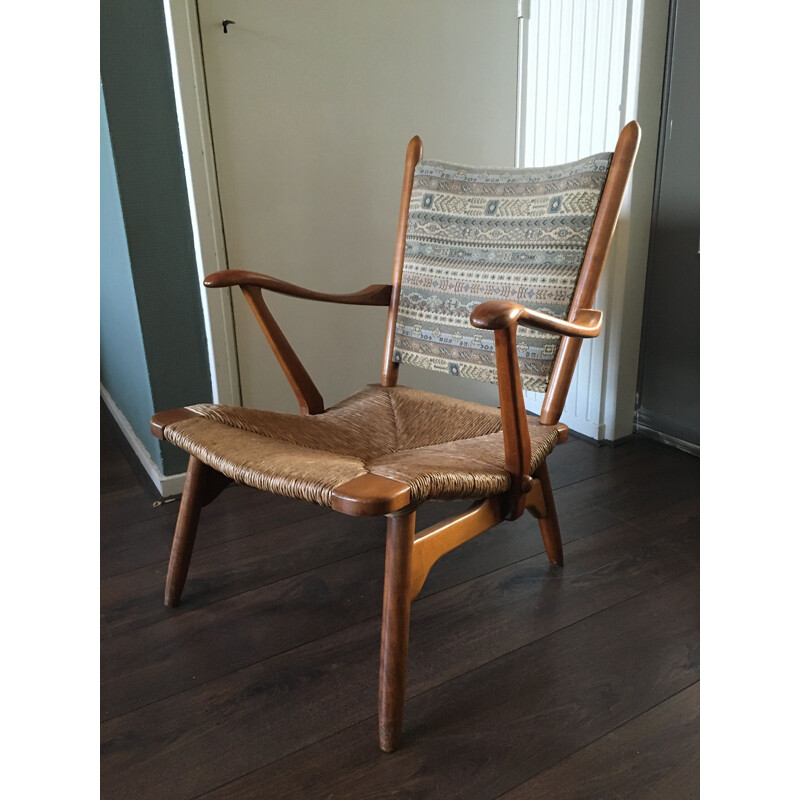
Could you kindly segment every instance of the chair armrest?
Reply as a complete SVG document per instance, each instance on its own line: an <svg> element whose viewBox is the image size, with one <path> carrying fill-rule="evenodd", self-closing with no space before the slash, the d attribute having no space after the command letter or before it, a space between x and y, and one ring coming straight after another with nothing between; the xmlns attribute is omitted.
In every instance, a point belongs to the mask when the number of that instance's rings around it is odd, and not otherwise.
<svg viewBox="0 0 800 800"><path fill-rule="evenodd" d="M332 294L313 291L261 273L239 270L224 270L207 276L203 284L208 288L225 288L235 286L252 286L282 294L301 298L335 303L374 306L388 306L391 298L392 286L388 284L373 284L357 292L344 294Z"/></svg>
<svg viewBox="0 0 800 800"><path fill-rule="evenodd" d="M517 325L528 326L567 337L594 338L600 333L602 322L602 311L590 309L579 309L570 322L548 314L530 309L511 301L487 301L477 306L469 318L474 327L494 331L497 373L506 467L512 478L511 487L506 496L505 515L513 520L523 513L530 482L531 445L527 414L524 403L517 351Z"/></svg>
<svg viewBox="0 0 800 800"><path fill-rule="evenodd" d="M393 286L379 284L371 285L358 292L347 294L332 294L313 291L264 274L239 270L225 270L208 275L203 282L207 288L225 288L237 286L241 289L285 375L299 403L301 414L318 414L324 410L323 400L316 386L267 307L260 291L267 290L295 297L344 304L375 306L389 306Z"/></svg>
<svg viewBox="0 0 800 800"><path fill-rule="evenodd" d="M515 324L536 328L548 332L565 336L584 338L593 338L599 335L602 327L602 311L593 309L579 309L572 321L563 320L543 312L533 310L514 302L508 301L491 300L480 304L471 312L470 321L474 327L489 330L509 328Z"/></svg>

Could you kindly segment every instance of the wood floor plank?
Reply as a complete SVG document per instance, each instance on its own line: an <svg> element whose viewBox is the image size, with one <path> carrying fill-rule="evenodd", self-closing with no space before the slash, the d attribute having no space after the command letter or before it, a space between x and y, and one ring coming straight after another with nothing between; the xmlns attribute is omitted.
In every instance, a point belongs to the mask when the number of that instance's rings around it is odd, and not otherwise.
<svg viewBox="0 0 800 800"><path fill-rule="evenodd" d="M218 777L278 758L373 713L377 666L378 620L376 616L341 632L204 685L103 724L104 761L109 772L124 781L138 774L169 779L171 760L197 762L196 769ZM411 652L409 664L409 697L584 618L692 566L667 543L668 557L654 542L644 541L642 532L622 522L613 544L581 540L570 554L572 569L554 577L545 557L515 565L416 602L412 611ZM203 786L189 783L179 795L189 797ZM207 661L224 658L223 650L206 654ZM168 781L160 790L180 791ZM140 797L164 797L155 786L154 793ZM125 755L135 751L135 760L129 763ZM215 715L221 714L226 722L221 727Z"/></svg>
<svg viewBox="0 0 800 800"><path fill-rule="evenodd" d="M274 498L239 486L227 491L249 492L251 496L268 498L269 502L252 507L234 502L212 515L213 504L204 512L184 598L184 607L195 607L306 570L335 557L341 547L340 558L372 546L383 547L383 520L353 519L297 501ZM636 520L636 511L659 514L664 507L680 507L680 503L697 495L696 482L684 479L682 470L636 466L604 474L555 490L564 543L592 534L625 518ZM124 630L164 618L160 600L174 522L171 518L159 525L144 522L127 529L125 543L103 551L103 561L110 564L100 590L105 637L109 625ZM447 556L443 563L464 567L464 580L475 576L471 568L476 559L494 569L504 559L517 560L543 552L537 525L528 514L518 520L500 525L504 534L483 534ZM417 512L420 528L467 507L466 503L427 503ZM663 481L672 485L671 495L659 495L660 502L648 502ZM303 533L298 523L304 519L312 520L313 530ZM138 559L149 562L137 572L128 569ZM428 581L436 585L440 567L436 564ZM638 488L635 493L626 488L635 479ZM271 529L283 520L283 526L277 531ZM314 530L325 533L315 539ZM625 502L613 500L621 494Z"/></svg>
<svg viewBox="0 0 800 800"><path fill-rule="evenodd" d="M580 507L598 512L613 513L617 518L629 520L671 505L689 497L697 496L699 483L699 463L697 459L686 454L680 455L686 455L687 461L646 461L601 474L595 478L571 485L563 490L577 497L575 501ZM562 500L559 504L559 511L564 504Z"/></svg>
<svg viewBox="0 0 800 800"><path fill-rule="evenodd" d="M573 434L566 444L557 446L548 458L548 466L553 487L557 488L608 472L639 464L684 464L684 457L690 459L694 458L671 448L666 448L649 440L637 436L615 446L599 446L595 443L578 438Z"/></svg>
<svg viewBox="0 0 800 800"><path fill-rule="evenodd" d="M487 798L524 791L564 769L574 771L579 788L596 762L609 763L609 787L652 785L654 794L637 789L632 796L682 798L694 779L690 760L698 755L691 728L680 724L677 701L698 678L697 623L699 508L698 459L636 436L619 447L599 447L574 437L548 459L565 540L566 567L558 571L547 564L535 521L527 515L472 540L437 562L413 607L406 734L402 751L386 757L375 745L375 710L383 549L383 520L352 520L311 505L233 486L204 510L183 607L171 610L162 607L164 573L178 505L157 505L107 429L101 445L101 486L102 788L104 800L208 798ZM639 736L653 743L634 770L613 763ZM685 751L689 769L667 769L656 748L669 737L673 752ZM426 504L420 512L421 527L454 512L445 504Z"/></svg>
<svg viewBox="0 0 800 800"><path fill-rule="evenodd" d="M108 418L108 412L101 402L100 451L101 466L100 477L100 494L103 495L125 490L141 488L137 477L132 468L111 428L113 424Z"/></svg>
<svg viewBox="0 0 800 800"><path fill-rule="evenodd" d="M205 547L197 542L180 607L167 610L163 605L163 589L169 554L169 541L162 548L162 558L154 564L107 577L101 585L101 609L104 637L162 621L168 616L181 615L227 598L369 550L384 550L385 522L383 518L358 518L336 513L305 503L277 498L288 506L269 505L270 513L267 517L247 509L207 521L197 537L204 537ZM429 505L418 512L422 524L429 524L469 505L463 502L438 509ZM151 545L149 537L143 535L144 544L131 542L131 548Z"/></svg>
<svg viewBox="0 0 800 800"><path fill-rule="evenodd" d="M700 797L699 728L700 690L698 682L623 725L502 796L502 800L528 800L539 797L555 800L631 800L696 800Z"/></svg>
<svg viewBox="0 0 800 800"><path fill-rule="evenodd" d="M279 513L266 519L256 514L244 513L216 524L210 522L198 533L207 540L207 547L198 546L193 555L188 578L180 606L167 610L163 604L164 584L172 532L156 564L109 577L102 585L101 608L105 625L118 632L194 611L226 598L361 552L382 547L385 524L381 519L362 520L325 511L304 519L292 520L292 515ZM236 538L235 529L241 525L250 525L250 536Z"/></svg>
<svg viewBox="0 0 800 800"><path fill-rule="evenodd" d="M218 499L201 511L200 525L195 546L196 551L227 541L256 534L300 520L310 519L325 513L326 509L312 504L271 495L241 486L233 486L224 491ZM109 534L101 536L101 578L107 578L139 568L168 561L178 510L178 502L149 510L142 507L141 496L121 498L120 506L141 506L130 510L130 516L117 523L109 520L101 508L101 530Z"/></svg>
<svg viewBox="0 0 800 800"><path fill-rule="evenodd" d="M172 609L162 608L160 623L117 636L103 648L101 663L101 709L105 720L335 632L357 622L379 617L381 609L383 550L372 550L233 597L227 601L178 617ZM538 561L522 560L483 580L491 589L474 582L468 590L487 594L484 607L491 601L491 593L497 590L498 612L507 614L508 592L500 590L508 583L536 580L568 581L583 590L585 581L592 582L608 603L617 597L606 584L608 574L618 570L614 578L628 592L638 592L643 578L655 578L692 565L697 545L696 531L680 539L672 528L672 517L665 517L644 533L624 523L597 534L593 540L567 549L570 561L564 571L549 569L540 548ZM421 599L464 583L464 572L453 558L454 568L440 570L438 582L423 587ZM472 571L482 576L492 572L485 561L471 559ZM444 618L445 624L459 624L462 615L456 611ZM507 539L504 530L489 531L484 538ZM519 630L524 634L530 627L524 623ZM213 650L216 654L213 660L205 655Z"/></svg>
<svg viewBox="0 0 800 800"><path fill-rule="evenodd" d="M539 773L696 682L699 674L696 648L698 607L696 571L623 602L412 698L407 704L406 735L401 749L390 755L375 752L373 720L366 720L261 769L200 796L205 800L252 800L256 798L316 798L374 800L381 798L446 798L454 800L490 800L515 787L535 773ZM609 636L611 630L624 635Z"/></svg>

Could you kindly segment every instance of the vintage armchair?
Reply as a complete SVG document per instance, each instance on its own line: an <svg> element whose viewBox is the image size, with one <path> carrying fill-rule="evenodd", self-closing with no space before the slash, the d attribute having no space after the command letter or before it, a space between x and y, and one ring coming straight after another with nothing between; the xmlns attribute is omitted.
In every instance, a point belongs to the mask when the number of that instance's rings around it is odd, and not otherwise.
<svg viewBox="0 0 800 800"><path fill-rule="evenodd" d="M421 139L414 137L407 148L392 284L376 284L353 294L334 295L306 289L254 272L228 270L209 275L203 283L211 288L240 286L300 404L298 416L208 403L159 413L152 417L151 432L191 454L166 579L165 604L177 606L185 582L201 509L233 481L289 497L307 500L349 515L387 517L387 532L379 680L379 745L385 751L395 750L399 742L405 693L410 608L435 560L478 534L527 510L537 519L548 557L554 565L563 565L561 537L545 457L569 432L559 420L583 339L599 335L603 313L592 306L641 134L636 121L623 128L615 150L556 167L521 169L475 168L423 160ZM319 301L389 307L381 381L328 408L264 302L263 290ZM404 363L498 384L499 409L397 385L399 366ZM471 509L417 533L414 512L427 499L474 499ZM539 419L525 414L523 388L546 393Z"/></svg>

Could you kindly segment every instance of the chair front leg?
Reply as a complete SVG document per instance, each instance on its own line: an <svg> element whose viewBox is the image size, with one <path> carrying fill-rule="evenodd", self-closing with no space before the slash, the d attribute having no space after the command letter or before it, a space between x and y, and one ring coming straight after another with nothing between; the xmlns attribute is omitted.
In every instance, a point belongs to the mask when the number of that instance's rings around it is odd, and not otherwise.
<svg viewBox="0 0 800 800"><path fill-rule="evenodd" d="M193 549L201 508L216 497L231 481L195 457L190 455L188 468L173 540L167 575L165 593L165 605L172 607L177 606L186 580Z"/></svg>
<svg viewBox="0 0 800 800"><path fill-rule="evenodd" d="M555 566L564 566L563 550L560 529L549 474L546 463L542 463L533 476L540 481L545 509L543 514L532 506L528 506L528 510L537 517L544 546L551 564Z"/></svg>
<svg viewBox="0 0 800 800"><path fill-rule="evenodd" d="M387 517L387 532L379 681L379 745L383 751L390 752L396 749L400 739L405 695L410 616L412 555L415 527L415 512Z"/></svg>

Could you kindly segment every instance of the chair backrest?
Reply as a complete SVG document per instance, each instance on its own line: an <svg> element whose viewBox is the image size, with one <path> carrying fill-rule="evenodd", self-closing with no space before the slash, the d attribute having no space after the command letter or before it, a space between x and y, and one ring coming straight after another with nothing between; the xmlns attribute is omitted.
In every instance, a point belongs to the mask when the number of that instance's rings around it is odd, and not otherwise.
<svg viewBox="0 0 800 800"><path fill-rule="evenodd" d="M617 174L612 193L604 192L616 153L602 153L560 166L518 169L477 168L421 159L421 143L417 138L409 144L395 264L394 286L384 361L384 385L394 385L400 363L490 382L497 382L493 333L470 326L470 311L486 300L507 300L569 320L571 310L592 305L632 161L613 166L625 172L622 182ZM524 389L546 393L559 355L561 337L520 326L517 336L520 373ZM595 223L602 205L606 205L604 230L599 242ZM638 125L630 122L623 133L634 134L633 152L638 144ZM576 290L581 285L580 305L575 306ZM603 251L589 258L591 245ZM586 272L592 273L589 287Z"/></svg>

